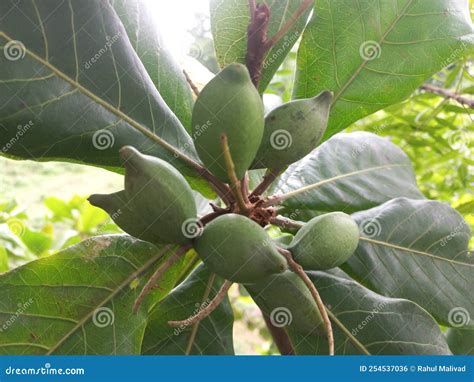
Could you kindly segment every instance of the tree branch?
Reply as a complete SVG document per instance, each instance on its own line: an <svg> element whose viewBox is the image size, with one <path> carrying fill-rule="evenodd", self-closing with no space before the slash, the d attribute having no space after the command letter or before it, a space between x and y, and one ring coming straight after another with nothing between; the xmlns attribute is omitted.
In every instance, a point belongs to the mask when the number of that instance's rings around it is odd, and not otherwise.
<svg viewBox="0 0 474 382"><path fill-rule="evenodd" d="M268 328L277 347L281 355L295 355L294 349L292 344L287 333L283 328L274 326L269 317L262 311L262 314L267 327Z"/></svg>
<svg viewBox="0 0 474 382"><path fill-rule="evenodd" d="M334 355L334 339L331 322L328 316L328 313L320 296L315 286L310 279L306 274L301 266L294 260L292 255L290 251L278 247L279 252L285 257L288 263L293 270L304 282L308 288L311 293L321 315L326 333L328 341L329 351L329 355Z"/></svg>
<svg viewBox="0 0 474 382"><path fill-rule="evenodd" d="M446 98L452 99L463 105L468 107L474 109L474 99L470 99L459 94L448 90L443 88L428 84L425 84L420 87L421 91L422 90L442 96Z"/></svg>
<svg viewBox="0 0 474 382"><path fill-rule="evenodd" d="M168 324L173 327L187 326L192 325L202 320L211 314L220 304L226 296L229 289L233 283L227 280L223 284L218 292L211 302L197 313L197 314L188 318L184 320L178 321L168 321Z"/></svg>

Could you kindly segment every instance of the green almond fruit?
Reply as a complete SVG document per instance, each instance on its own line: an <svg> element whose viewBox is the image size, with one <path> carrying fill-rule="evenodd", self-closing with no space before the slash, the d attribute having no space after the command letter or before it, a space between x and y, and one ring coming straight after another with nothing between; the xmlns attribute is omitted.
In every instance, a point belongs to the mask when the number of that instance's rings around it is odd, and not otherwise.
<svg viewBox="0 0 474 382"><path fill-rule="evenodd" d="M278 169L295 162L304 157L317 147L326 129L333 96L332 92L328 91L324 91L313 98L295 100L281 105L270 112L265 118L265 124L263 137L254 161L251 167L253 169L265 168Z"/></svg>
<svg viewBox="0 0 474 382"><path fill-rule="evenodd" d="M325 270L337 267L347 261L357 248L359 240L359 231L358 226L351 216L341 212L333 212L327 214L321 215L310 220L298 231L288 248L292 253L296 261L307 270Z"/></svg>
<svg viewBox="0 0 474 382"><path fill-rule="evenodd" d="M305 284L298 275L288 269L283 273L271 275L257 283L245 286L252 298L259 307L270 319L275 326L282 327L291 332L309 335L310 334L319 334L324 333L322 325L323 321L313 297Z"/></svg>
<svg viewBox="0 0 474 382"><path fill-rule="evenodd" d="M286 259L280 254L263 228L249 218L236 214L227 214L218 217L206 225L201 236L195 240L194 247L200 257L209 268L218 275L228 280L244 284L255 283L270 275L283 272L287 267Z"/></svg>
<svg viewBox="0 0 474 382"><path fill-rule="evenodd" d="M132 147L126 146L119 151L125 167L125 190L111 195L93 195L88 199L92 204L104 209L122 229L133 236L158 244L184 244L189 242L192 237L192 229L188 226L197 224L197 212L193 193L185 178L170 164L158 158L142 154ZM118 208L123 213L116 213Z"/></svg>
<svg viewBox="0 0 474 382"><path fill-rule="evenodd" d="M231 64L218 73L200 92L193 109L192 118L193 138L198 155L206 167L216 176L224 182L229 182L221 144L221 134L227 134L229 150L235 165L235 171L238 178L242 179L245 173L254 159L262 138L264 123L264 109L260 95L252 83L247 68L240 64Z"/></svg>

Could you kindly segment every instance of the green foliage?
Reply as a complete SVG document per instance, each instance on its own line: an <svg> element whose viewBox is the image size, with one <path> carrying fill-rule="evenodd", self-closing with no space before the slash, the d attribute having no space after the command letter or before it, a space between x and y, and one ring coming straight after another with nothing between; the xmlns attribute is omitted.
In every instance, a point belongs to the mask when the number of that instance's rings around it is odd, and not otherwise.
<svg viewBox="0 0 474 382"><path fill-rule="evenodd" d="M227 296L229 280L243 284L272 326L285 333L296 354L326 354L331 336L323 322L326 312L332 321L336 354L451 354L468 352L459 331L472 330L474 263L468 247L472 232L459 212L472 219L472 104L474 75L472 71L473 24L468 19L468 2L452 0L381 2L361 0L349 7L343 0L316 0L309 25L310 1L257 2L258 8L251 12L249 2L238 0L211 0L211 26L218 64L225 68L205 86L193 107L190 87L176 62L169 56L141 0L104 2L96 0L80 5L54 0L34 3L0 2L0 13L10 15L0 20L0 103L0 144L2 154L11 158L70 161L98 166L121 173L125 161L125 190L109 195L93 195L91 202L104 208L129 235L90 236L118 230L108 217L81 198L44 200L51 214L37 225L11 201L0 205L0 351L6 354L233 354L232 313ZM285 152L265 152L264 171L249 171L264 134L264 108L260 96L276 73L264 99L273 94L273 106L286 102L267 115L267 135L282 129L290 133L294 146ZM310 99L322 91L335 93L322 145L317 146L325 126L330 104L324 101L321 116L306 108L296 120L289 110L308 101L290 101L290 93L297 99ZM203 318L196 324L171 329L169 320L189 323L190 316ZM319 270L305 273L291 261L292 254L304 268ZM296 61L290 50L301 34ZM229 152L223 151L222 134L227 135ZM337 133L349 127L369 132ZM269 23L252 31L260 17ZM213 200L193 193L184 176L193 187ZM443 337L439 325L453 327ZM455 209L434 199L451 200ZM184 222L193 224L189 236ZM164 247L151 244L171 243Z"/></svg>

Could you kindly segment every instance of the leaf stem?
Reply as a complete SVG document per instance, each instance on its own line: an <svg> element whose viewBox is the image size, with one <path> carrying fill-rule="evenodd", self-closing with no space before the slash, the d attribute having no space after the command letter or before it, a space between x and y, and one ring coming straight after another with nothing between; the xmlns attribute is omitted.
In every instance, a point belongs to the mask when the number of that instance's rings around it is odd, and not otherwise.
<svg viewBox="0 0 474 382"><path fill-rule="evenodd" d="M199 90L192 80L187 72L183 68L183 73L187 82L191 88L191 89L197 98L199 96L200 92Z"/></svg>
<svg viewBox="0 0 474 382"><path fill-rule="evenodd" d="M241 212L245 214L248 210L242 193L241 184L240 180L237 177L233 160L229 148L227 135L224 132L221 136L221 143L228 176L230 180L232 190L238 205Z"/></svg>
<svg viewBox="0 0 474 382"><path fill-rule="evenodd" d="M255 197L259 196L264 193L273 182L281 173L283 169L267 169L267 170L261 182L253 191L250 195L249 198Z"/></svg>
<svg viewBox="0 0 474 382"><path fill-rule="evenodd" d="M185 355L189 355L192 349L199 326L200 322L200 320L193 325L189 340L185 351ZM205 291L202 298L201 305L205 303L209 297L209 295L212 289L212 286L215 280L216 276L216 274L212 273L209 277L206 287Z"/></svg>
<svg viewBox="0 0 474 382"><path fill-rule="evenodd" d="M357 349L359 349L363 354L367 355L371 355L370 353L362 343L355 338L352 334L340 320L329 310L327 310L328 314L331 319L341 331L345 332L344 333Z"/></svg>
<svg viewBox="0 0 474 382"><path fill-rule="evenodd" d="M192 325L202 320L211 314L220 304L226 296L229 289L233 283L227 280L222 284L220 289L210 303L202 309L195 315L188 318L184 320L178 321L168 321L168 324L173 327L187 326Z"/></svg>
<svg viewBox="0 0 474 382"><path fill-rule="evenodd" d="M192 246L191 244L187 244L181 246L167 259L159 266L155 272L150 278L143 288L139 295L135 301L133 307L133 313L136 313L141 304L145 298L156 284L157 280L161 278L167 270L181 258Z"/></svg>
<svg viewBox="0 0 474 382"><path fill-rule="evenodd" d="M302 280L304 282L311 293L321 315L326 333L328 341L329 351L329 355L334 355L334 339L331 322L329 318L327 310L315 286L311 280L304 271L301 265L300 265L294 260L291 252L287 250L282 248L278 248L279 252L285 257L288 263L293 270Z"/></svg>

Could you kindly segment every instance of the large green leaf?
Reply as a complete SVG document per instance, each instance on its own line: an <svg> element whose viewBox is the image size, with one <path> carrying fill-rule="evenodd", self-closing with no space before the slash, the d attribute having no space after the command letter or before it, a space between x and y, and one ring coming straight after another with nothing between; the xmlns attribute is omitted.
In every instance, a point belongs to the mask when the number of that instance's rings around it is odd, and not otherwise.
<svg viewBox="0 0 474 382"><path fill-rule="evenodd" d="M146 275L163 256L159 248L125 235L114 235L92 238L52 256L34 261L0 276L0 354L139 354L147 317L145 304L136 314L132 314L132 304L146 281ZM181 266L179 263L167 276L166 282L161 283L164 294L173 286ZM147 302L161 298L156 293Z"/></svg>
<svg viewBox="0 0 474 382"><path fill-rule="evenodd" d="M449 328L446 333L446 339L451 351L457 355L474 355L474 330L464 330L461 328Z"/></svg>
<svg viewBox="0 0 474 382"><path fill-rule="evenodd" d="M471 236L470 228L459 213L447 205L436 201L399 198L372 209L352 214L359 225L361 233L361 241L355 253L348 261L344 267L352 276L379 293L387 296L405 298L415 302L426 309L440 322L449 326L458 325L460 320L467 328L474 326L474 303L471 292L474 288L474 257L468 252L468 243Z"/></svg>
<svg viewBox="0 0 474 382"><path fill-rule="evenodd" d="M335 95L329 125L325 135L326 139L361 118L405 98L431 75L472 49L474 38L467 0L410 0L388 1L366 0L317 0L312 18L304 32L298 54L294 96L300 98L313 96L324 90L332 90Z"/></svg>
<svg viewBox="0 0 474 382"><path fill-rule="evenodd" d="M164 43L159 33L149 8L143 0L113 0L111 3L124 25L131 43L153 82L166 103L180 120L187 130L190 131L191 125L191 117L193 102L191 90L187 82L182 69L174 59Z"/></svg>
<svg viewBox="0 0 474 382"><path fill-rule="evenodd" d="M335 340L335 353L340 355L369 353L373 355L401 355L428 354L432 355L451 354L437 323L427 312L415 303L407 300L383 297L364 287L348 277L341 271L331 271L332 274L324 272L307 272L317 287L323 300L335 316L338 322L332 321ZM305 338L293 339L293 343L297 351L315 354L327 354L327 341L325 337L313 335ZM360 348L355 347L351 339L359 341Z"/></svg>
<svg viewBox="0 0 474 382"><path fill-rule="evenodd" d="M336 135L316 149L306 157L292 165L282 174L276 185L274 193L279 194L291 193L291 197L285 200L283 204L288 207L324 211L356 211L370 208L400 196L404 196L415 199L424 198L417 188L415 176L409 159L403 151L387 139L365 132L346 133Z"/></svg>
<svg viewBox="0 0 474 382"><path fill-rule="evenodd" d="M125 145L132 145L143 152L163 158L180 167L182 163L163 147L167 143L155 144L140 131L151 131L160 136L162 140L183 151L193 152L192 141L182 125L163 100L136 54L117 15L108 2L96 0L81 2L55 0L34 2L8 0L0 2L0 44L4 52L0 56L0 144L3 154L18 158L29 158L37 160L68 160L114 168L119 165L118 149Z"/></svg>
<svg viewBox="0 0 474 382"><path fill-rule="evenodd" d="M172 354L185 354L191 339L190 354L211 355L230 355L234 353L232 336L233 320L233 312L227 297L208 317L200 321L193 342L192 337L193 325L186 325L176 328L168 326L168 320L184 320L200 311L203 307L207 306L219 289L223 282L221 278L212 276L210 271L202 264L190 274L186 280L175 289L152 310L145 333L142 350L143 354L153 354L157 355ZM206 297L209 279L213 283L209 293Z"/></svg>
<svg viewBox="0 0 474 382"><path fill-rule="evenodd" d="M211 24L218 64L222 67L234 62L245 63L247 48L247 30L250 20L250 14L247 0L210 0ZM283 38L274 45L266 55L263 64L262 75L259 84L259 89L262 93L270 82L272 78L288 53L296 42L303 31L307 19L310 12L310 7L288 31ZM268 26L268 37L271 38L290 18L305 0L280 0L276 1L266 2L270 10L270 20ZM256 0L257 5L264 0Z"/></svg>

